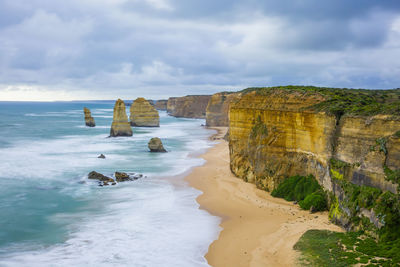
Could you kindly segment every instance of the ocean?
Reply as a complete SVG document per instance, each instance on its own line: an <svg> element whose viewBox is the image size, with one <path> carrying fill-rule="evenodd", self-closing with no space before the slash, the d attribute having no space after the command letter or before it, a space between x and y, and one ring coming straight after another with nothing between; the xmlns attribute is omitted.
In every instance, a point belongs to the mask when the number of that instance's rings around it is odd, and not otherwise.
<svg viewBox="0 0 400 267"><path fill-rule="evenodd" d="M204 160L196 157L213 145L208 138L214 131L201 127L205 120L174 118L160 110L160 128L143 128L133 127L133 137L108 138L113 114L113 101L70 102L0 102L0 266L208 266L204 256L210 243L218 237L220 219L200 209L195 199L201 192L188 186L181 176L192 168L204 164ZM100 187L96 181L87 179L87 174L93 170L110 176L116 171L140 173L146 176L138 180L120 183L114 186ZM169 153L148 153L147 143L151 137L160 137ZM84 126L83 106L91 110L97 126L93 128ZM107 159L97 158L103 153Z"/></svg>

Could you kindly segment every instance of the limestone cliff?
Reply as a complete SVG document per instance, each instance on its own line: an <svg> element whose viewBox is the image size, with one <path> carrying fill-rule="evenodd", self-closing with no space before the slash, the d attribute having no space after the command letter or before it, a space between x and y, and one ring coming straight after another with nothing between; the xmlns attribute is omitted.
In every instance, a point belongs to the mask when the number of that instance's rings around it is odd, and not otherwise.
<svg viewBox="0 0 400 267"><path fill-rule="evenodd" d="M169 115L177 117L194 118L205 118L206 114L206 108L211 97L210 95L188 95L190 96L178 97L172 97L168 99L167 107L167 111Z"/></svg>
<svg viewBox="0 0 400 267"><path fill-rule="evenodd" d="M358 91L320 88L288 88L250 89L243 91L243 95L231 104L229 112L230 142L230 165L233 173L246 181L254 183L260 188L272 191L286 176L313 174L324 188L333 193L331 215L332 219L348 227L354 227L355 223L351 218L367 216L372 222L376 220L372 206L358 211L351 201L353 195L348 188L359 187L362 192L364 187L377 188L380 193L374 193L376 198L385 191L396 195L400 174L400 115L383 115L378 113L397 114L391 110L398 108L398 89L392 92ZM378 94L387 95L387 97L382 97Z"/></svg>
<svg viewBox="0 0 400 267"><path fill-rule="evenodd" d="M168 100L157 100L154 105L154 107L158 110L167 110L167 104Z"/></svg>
<svg viewBox="0 0 400 267"><path fill-rule="evenodd" d="M110 135L111 137L124 136L132 136L133 134L132 129L128 120L128 118L126 114L126 108L124 102L120 99L118 99L115 104L113 114L113 121L111 126Z"/></svg>
<svg viewBox="0 0 400 267"><path fill-rule="evenodd" d="M95 127L95 123L94 119L91 115L91 111L88 108L84 107L84 113L85 121L85 125L89 127Z"/></svg>
<svg viewBox="0 0 400 267"><path fill-rule="evenodd" d="M132 104L130 108L130 122L132 126L143 127L159 127L159 116L158 112L146 99L142 98L137 98Z"/></svg>
<svg viewBox="0 0 400 267"><path fill-rule="evenodd" d="M239 93L225 92L217 93L212 96L207 106L206 111L206 125L211 127L216 126L228 126L229 122L228 114L229 110L230 103L239 99L241 94Z"/></svg>

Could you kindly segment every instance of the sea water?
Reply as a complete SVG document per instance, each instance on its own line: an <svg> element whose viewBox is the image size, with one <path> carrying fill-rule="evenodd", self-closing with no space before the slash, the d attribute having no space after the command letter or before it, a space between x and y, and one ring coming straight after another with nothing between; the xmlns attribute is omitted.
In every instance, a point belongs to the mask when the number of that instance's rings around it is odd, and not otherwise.
<svg viewBox="0 0 400 267"><path fill-rule="evenodd" d="M160 111L160 128L143 128L133 127L133 137L108 138L113 114L113 101L93 101L88 102L52 102L48 103L26 102L0 102L0 266L208 266L204 257L209 245L218 235L219 219L200 209L195 199L201 193L190 187L182 180L177 183L174 177L204 163L202 159L194 156L203 152L213 144L207 139L213 132L202 127L204 120L175 118ZM96 181L88 180L87 175L92 170L111 176L116 171L140 173L146 176L138 180L100 187ZM151 137L160 137L169 153L148 153L147 143ZM90 108L97 127L91 128L84 125L83 106ZM97 158L103 153L107 159Z"/></svg>

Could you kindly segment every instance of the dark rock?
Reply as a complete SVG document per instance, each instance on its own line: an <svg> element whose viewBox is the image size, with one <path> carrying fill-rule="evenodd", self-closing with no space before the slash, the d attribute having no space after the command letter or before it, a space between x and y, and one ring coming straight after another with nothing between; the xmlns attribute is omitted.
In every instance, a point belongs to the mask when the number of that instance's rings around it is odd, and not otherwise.
<svg viewBox="0 0 400 267"><path fill-rule="evenodd" d="M102 154L97 157L100 158L105 159L106 158L104 154Z"/></svg>
<svg viewBox="0 0 400 267"><path fill-rule="evenodd" d="M150 152L167 152L163 146L163 145L160 138L156 137L155 138L151 138L151 139L148 143L148 147L150 150Z"/></svg>
<svg viewBox="0 0 400 267"><path fill-rule="evenodd" d="M88 174L88 179L92 179L97 180L104 182L115 182L114 179L113 179L102 174L95 171L93 171Z"/></svg>
<svg viewBox="0 0 400 267"><path fill-rule="evenodd" d="M128 174L123 172L115 172L114 176L115 176L117 182L122 182L132 180Z"/></svg>
<svg viewBox="0 0 400 267"><path fill-rule="evenodd" d="M225 141L229 142L229 128L228 130L223 138Z"/></svg>
<svg viewBox="0 0 400 267"><path fill-rule="evenodd" d="M310 209L310 213L314 213L318 211L314 206L311 206Z"/></svg>

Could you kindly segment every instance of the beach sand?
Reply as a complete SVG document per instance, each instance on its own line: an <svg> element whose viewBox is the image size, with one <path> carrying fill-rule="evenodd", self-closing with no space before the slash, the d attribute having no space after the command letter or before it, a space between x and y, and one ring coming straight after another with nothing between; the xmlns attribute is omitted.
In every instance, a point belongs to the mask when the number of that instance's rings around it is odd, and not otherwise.
<svg viewBox="0 0 400 267"><path fill-rule="evenodd" d="M265 191L257 189L254 184L247 183L232 174L229 167L229 156L228 143L222 139L227 128L218 127L219 134L213 137L219 142L202 156L207 162L203 166L197 167L185 178L191 186L203 192L197 199L201 208L206 210L212 214L222 218L221 228L223 228L218 238L210 246L206 258L211 266L294 266L299 253L293 250L293 246L303 233L310 229L325 229L342 232L341 228L329 222L327 212L310 214L310 212L301 210L298 206L279 198L273 198Z"/></svg>

